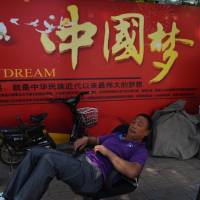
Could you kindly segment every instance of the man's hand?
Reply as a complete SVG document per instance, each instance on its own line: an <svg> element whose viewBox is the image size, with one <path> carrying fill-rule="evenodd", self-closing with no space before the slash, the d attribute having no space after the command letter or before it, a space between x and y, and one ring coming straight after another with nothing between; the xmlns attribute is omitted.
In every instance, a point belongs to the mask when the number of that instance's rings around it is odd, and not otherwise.
<svg viewBox="0 0 200 200"><path fill-rule="evenodd" d="M105 156L107 156L110 151L109 149L102 145L96 145L94 148L95 153L96 152L99 152Z"/></svg>
<svg viewBox="0 0 200 200"><path fill-rule="evenodd" d="M82 150L88 143L88 137L85 136L81 138L76 140L74 144L74 147L75 151L80 150Z"/></svg>

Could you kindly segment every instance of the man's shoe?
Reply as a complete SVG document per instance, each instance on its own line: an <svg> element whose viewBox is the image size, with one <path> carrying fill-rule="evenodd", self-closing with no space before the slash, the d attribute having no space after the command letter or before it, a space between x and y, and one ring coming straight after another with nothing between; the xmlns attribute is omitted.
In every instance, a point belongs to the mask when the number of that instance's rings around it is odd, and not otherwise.
<svg viewBox="0 0 200 200"><path fill-rule="evenodd" d="M0 192L0 200L5 200L5 198L3 196L3 192Z"/></svg>

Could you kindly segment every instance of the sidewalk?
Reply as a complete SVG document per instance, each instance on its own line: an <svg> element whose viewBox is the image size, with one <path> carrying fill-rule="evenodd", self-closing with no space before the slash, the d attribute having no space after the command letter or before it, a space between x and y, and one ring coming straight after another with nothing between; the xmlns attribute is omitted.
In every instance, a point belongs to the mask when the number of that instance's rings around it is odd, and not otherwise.
<svg viewBox="0 0 200 200"><path fill-rule="evenodd" d="M130 194L120 197L110 198L110 200L124 199L145 200L195 200L200 184L200 160L195 158L185 161L180 161L175 159L161 158L152 158L152 157L148 159L139 181L139 186L137 190ZM77 200L81 198L74 194L67 185L63 183L56 180L53 180L48 190L45 194L42 200ZM0 162L0 191L2 191L6 184L8 180L9 176L9 168Z"/></svg>

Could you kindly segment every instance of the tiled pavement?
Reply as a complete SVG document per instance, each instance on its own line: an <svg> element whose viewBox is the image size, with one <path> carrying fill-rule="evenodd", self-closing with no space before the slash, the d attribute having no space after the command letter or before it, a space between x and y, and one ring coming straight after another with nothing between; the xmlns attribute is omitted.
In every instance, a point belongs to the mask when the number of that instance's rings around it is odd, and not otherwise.
<svg viewBox="0 0 200 200"><path fill-rule="evenodd" d="M175 159L163 158L152 158L152 157L148 159L139 181L139 187L132 194L126 195L120 197L110 198L110 200L118 199L145 200L195 200L200 183L200 160L195 158L185 161L180 161ZM63 183L56 180L53 180L48 190L45 194L42 200L73 200L81 199L81 197L77 196L70 190L68 186ZM2 191L9 177L9 172L8 167L0 163L0 191Z"/></svg>

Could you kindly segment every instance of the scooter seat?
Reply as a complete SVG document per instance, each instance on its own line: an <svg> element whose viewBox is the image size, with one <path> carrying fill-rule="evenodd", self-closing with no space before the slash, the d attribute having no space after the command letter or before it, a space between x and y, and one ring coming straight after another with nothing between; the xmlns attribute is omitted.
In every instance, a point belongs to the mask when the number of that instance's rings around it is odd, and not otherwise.
<svg viewBox="0 0 200 200"><path fill-rule="evenodd" d="M41 113L37 115L32 115L30 116L30 120L34 123L39 123L44 120L47 116L49 114L45 113Z"/></svg>

